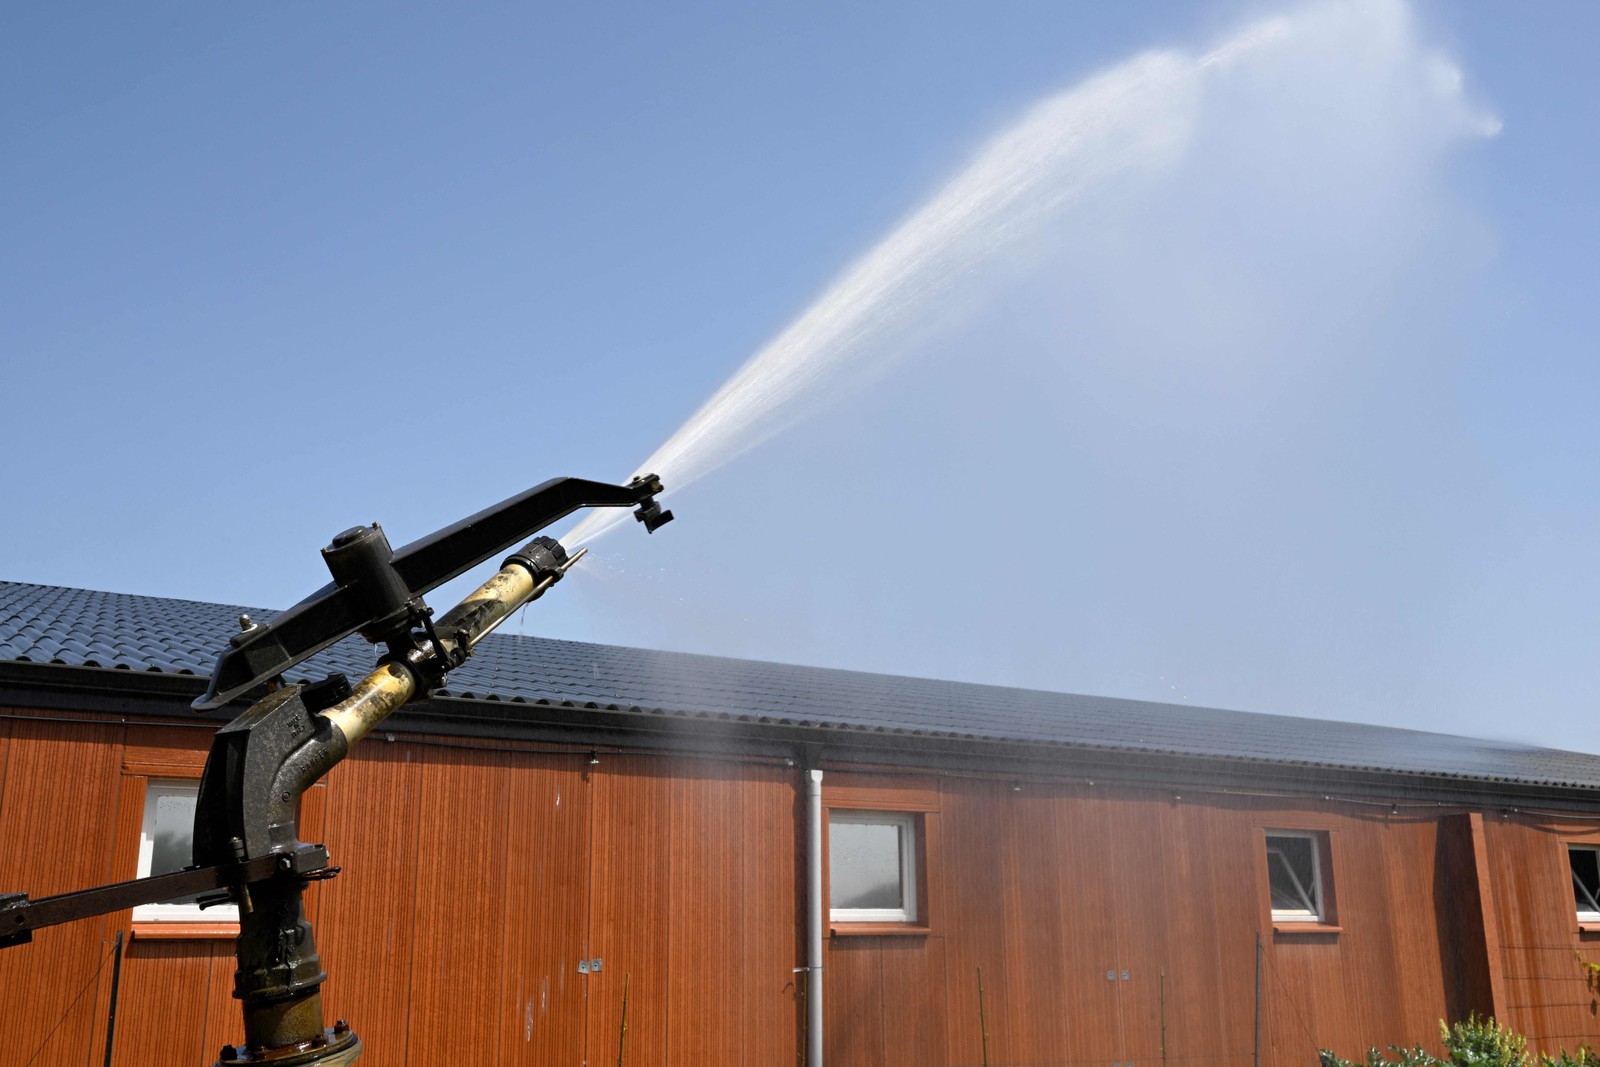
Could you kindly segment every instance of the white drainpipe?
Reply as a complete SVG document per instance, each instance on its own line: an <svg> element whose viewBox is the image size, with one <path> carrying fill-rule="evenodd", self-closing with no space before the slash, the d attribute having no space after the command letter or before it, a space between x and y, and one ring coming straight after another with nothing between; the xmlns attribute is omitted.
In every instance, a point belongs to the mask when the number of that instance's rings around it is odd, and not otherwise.
<svg viewBox="0 0 1600 1067"><path fill-rule="evenodd" d="M808 814L807 867L807 943L806 1020L806 1067L823 1067L823 949L824 919L822 864L823 847L822 770L810 769L807 773Z"/></svg>

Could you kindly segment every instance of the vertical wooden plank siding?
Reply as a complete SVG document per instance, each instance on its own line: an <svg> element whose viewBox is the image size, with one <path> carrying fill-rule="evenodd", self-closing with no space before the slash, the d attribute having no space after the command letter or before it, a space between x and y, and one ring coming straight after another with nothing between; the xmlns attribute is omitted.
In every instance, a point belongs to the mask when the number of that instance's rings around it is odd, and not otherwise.
<svg viewBox="0 0 1600 1067"><path fill-rule="evenodd" d="M8 723L5 788L0 797L0 891L25 891L35 898L108 882L114 833L121 727L15 721ZM5 996L2 1046L20 1064L32 1058L34 1066L80 1064L102 1018L96 1014L96 988L111 951L102 922L86 921L39 930L31 943L0 950L0 987Z"/></svg>
<svg viewBox="0 0 1600 1067"><path fill-rule="evenodd" d="M188 942L196 948L196 954L204 959L208 970L207 988L208 992L205 1009L202 1046L205 1056L194 1063L209 1064L223 1046L242 1043L244 1038L242 1006L233 995L236 964L234 939L229 938ZM170 1026L170 1005L168 1012Z"/></svg>
<svg viewBox="0 0 1600 1067"><path fill-rule="evenodd" d="M952 798L946 806L955 809L972 802L1009 808L1000 840L1003 854L997 870L1014 872L1000 885L1001 898L991 903L1003 918L1004 974L1019 978L1006 986L1009 994L1005 1031L1018 1056L1044 1062L1064 1056L1069 1048L1070 1020L1077 1015L1064 993L1070 985L1083 985L1081 974L1074 976L1073 936L1057 901L1071 891L1070 879L1063 880L1061 858L1055 846L1061 797L1040 787L1018 792L998 782L982 795L964 791L959 801ZM954 974L950 980L966 988L959 998L969 1028L976 1026L976 974Z"/></svg>
<svg viewBox="0 0 1600 1067"><path fill-rule="evenodd" d="M732 1008L743 1021L742 1057L736 1061L750 1067L791 1063L799 1046L801 1019L796 968L804 964L800 877L804 866L798 857L805 817L797 771L763 767L736 768L738 790L743 794L740 834L742 838L741 931L743 968L742 995Z"/></svg>
<svg viewBox="0 0 1600 1067"><path fill-rule="evenodd" d="M501 1063L545 1067L583 1063L584 1056L586 988L576 966L587 954L588 899L590 873L591 789L579 757L511 756L508 801L505 909L500 926L505 938L504 976L500 993Z"/></svg>
<svg viewBox="0 0 1600 1067"><path fill-rule="evenodd" d="M1600 819L1560 819L1523 812L1468 812L1132 787L830 772L825 782L860 806L925 812L925 930L908 936L833 936L827 946L825 1054L830 1067L972 1067L983 1060L976 971L983 968L991 1066L1192 1063L1246 1067L1254 1038L1254 941L1263 936L1263 1063L1313 1064L1319 1046L1356 1056L1371 1044L1436 1044L1437 1021L1486 1004L1545 1051L1600 1041L1600 1000L1582 965L1600 962L1600 932L1578 928L1566 847L1600 844ZM347 1017L368 1044L363 1065L487 1062L540 1066L616 1063L623 977L631 974L625 1065L791 1064L799 1049L803 806L795 770L673 757L605 755L593 769L581 757L400 743L363 746L305 799L304 836L323 839L345 872L310 896L330 980L324 990L330 1017ZM191 777L210 739L202 730L0 720L0 888L44 895L132 876L145 777ZM0 1063L97 1064L108 1003L110 934L129 925L128 912L39 932L33 944L0 951ZM241 1036L229 941L133 940L127 951L118 1015L118 1065L196 1065ZM1272 924L1264 840L1269 830L1310 830L1324 840L1330 927ZM600 974L578 975L578 959L603 959Z"/></svg>
<svg viewBox="0 0 1600 1067"><path fill-rule="evenodd" d="M238 1001L231 997L235 964L232 939L142 941L135 936L124 959L122 995L119 999L116 1062L132 1065L180 1065L213 1062L222 1046L242 1040L242 1020ZM178 982L175 987L159 981L166 974ZM124 1005L131 1015L124 1021Z"/></svg>
<svg viewBox="0 0 1600 1067"><path fill-rule="evenodd" d="M1149 1063L1159 1060L1161 1044L1161 972L1169 966L1168 925L1178 931L1178 939L1189 937L1198 924L1193 919L1197 905L1191 890L1170 901L1166 896L1165 872L1171 858L1166 851L1161 827L1173 801L1157 792L1121 790L1106 792L1109 853L1106 857L1106 880L1113 895L1116 939L1115 992L1120 1033L1117 1050L1122 1059Z"/></svg>
<svg viewBox="0 0 1600 1067"><path fill-rule="evenodd" d="M1077 785L1058 793L1055 804L1056 837L1060 874L1060 893L1056 900L1054 918L1066 935L1069 954L1062 968L1062 985L1057 993L1067 1022L1067 1042L1064 1051L1070 1062L1110 1061L1122 1054L1118 1016L1120 981L1107 981L1106 972L1118 970L1118 897L1126 888L1115 884L1107 865L1115 852L1109 837L1109 804L1102 789Z"/></svg>
<svg viewBox="0 0 1600 1067"><path fill-rule="evenodd" d="M1582 965L1600 962L1600 934L1579 931L1566 846L1573 843L1600 844L1600 824L1522 814L1489 813L1483 819L1501 950L1500 965L1505 1001L1501 1016L1530 1038L1530 1046L1547 1051L1583 1043L1600 1044L1600 1004Z"/></svg>
<svg viewBox="0 0 1600 1067"><path fill-rule="evenodd" d="M580 979L587 987L589 1000L587 1054L590 1062L611 1065L622 1050L626 1064L651 1065L667 1063L670 880L677 841L670 801L672 781L668 762L657 758L607 755L593 773L594 805L590 940L590 956L603 959L603 972ZM625 982L628 994L626 1036L621 1031Z"/></svg>
<svg viewBox="0 0 1600 1067"><path fill-rule="evenodd" d="M128 946L122 973L114 1067L182 1067L213 1062L224 1040L238 1040L239 1034L222 1040L211 1036L214 1021L209 1018L216 1006L213 994L212 964L218 950L207 941L135 941ZM229 978L232 973L232 944L228 944L226 961ZM240 1025L235 1007L232 1022L236 1030ZM97 1020L103 1030L104 1016Z"/></svg>
<svg viewBox="0 0 1600 1067"><path fill-rule="evenodd" d="M324 779L305 792L300 799L298 814L298 832L301 840L308 843L325 843L326 831L327 785ZM321 894L327 883L322 879L311 883L303 894L308 920L316 925L320 917L320 906Z"/></svg>
<svg viewBox="0 0 1600 1067"><path fill-rule="evenodd" d="M108 881L121 881L136 877L139 846L138 838L129 828L138 828L142 819L144 793L143 780L124 774L119 777L117 803L112 823L114 838L111 848L111 861L106 876ZM120 931L125 939L124 969L127 965L127 953L131 948L131 909L105 915L99 921L102 938L113 943L116 933ZM110 1008L111 974L109 969L103 971L96 994L95 1016L104 1020ZM96 1035L89 1057L91 1064L104 1063L104 1030L96 1026ZM125 997L119 996L119 1001L126 1003ZM165 1009L172 1009L169 1001Z"/></svg>
<svg viewBox="0 0 1600 1067"><path fill-rule="evenodd" d="M1500 947L1480 814L1460 813L1439 818L1436 894L1440 916L1442 970L1446 980L1447 1019L1465 1018L1471 1013L1495 1018L1504 999L1500 971Z"/></svg>
<svg viewBox="0 0 1600 1067"><path fill-rule="evenodd" d="M894 1009L885 1003L881 938L831 938L826 948L824 1011L824 1063L831 1067L888 1067L884 1015Z"/></svg>
<svg viewBox="0 0 1600 1067"><path fill-rule="evenodd" d="M1253 838L1246 832L1230 831L1230 813L1218 807L1179 799L1163 809L1160 822L1163 885L1157 906L1168 908L1187 919L1181 933L1169 934L1155 977L1157 1009L1155 1051L1145 1059L1152 1064L1161 1062L1163 990L1167 1060L1176 1063L1192 1057L1203 1063L1240 1067L1251 1062L1253 1047L1254 934L1258 927L1259 905L1253 886L1240 886L1240 873L1254 871ZM1218 990L1236 991L1230 996L1218 997Z"/></svg>
<svg viewBox="0 0 1600 1067"><path fill-rule="evenodd" d="M412 955L414 942L421 798L419 750L407 744L376 744L366 742L330 772L323 835L333 861L343 872L321 888L316 936L330 980L323 985L324 1005L332 1016L346 1018L364 1042L363 1067L398 1067L405 1064L411 1003Z"/></svg>
<svg viewBox="0 0 1600 1067"><path fill-rule="evenodd" d="M1486 835L1484 815L1478 811L1466 815L1471 833L1474 867L1473 877L1478 887L1478 903L1482 918L1481 933L1490 998L1481 1013L1502 1019L1502 1006L1507 1004L1504 976L1499 965L1503 957L1503 944L1500 928L1498 906L1494 896L1493 874Z"/></svg>
<svg viewBox="0 0 1600 1067"><path fill-rule="evenodd" d="M1254 1052L1254 939L1263 935L1263 1061L1284 1064L1314 1062L1319 1047L1357 1054L1373 1043L1437 1046L1437 1020L1454 1015L1462 905L1454 886L1474 877L1472 854L1456 855L1441 837L1439 816L1321 802L1209 796L1187 799L1156 790L1028 786L1019 791L1006 782L951 779L942 786L942 851L936 928L923 938L834 936L829 949L827 1040L829 1063L895 1063L899 1048L914 1048L926 1063L939 1054L914 1021L939 1000L929 992L929 973L944 969L945 1055L950 1063L978 1063L983 1052L976 1005L976 969L984 967L991 1064L1190 1060L1243 1065ZM1301 927L1271 923L1265 848L1268 830L1309 830L1321 836L1330 923Z"/></svg>
<svg viewBox="0 0 1600 1067"><path fill-rule="evenodd" d="M1374 988L1390 982L1397 993L1392 998L1375 1000L1372 1015L1384 1019L1379 1031L1393 1033L1404 1029L1410 1020L1429 1016L1445 1018L1450 1006L1449 990L1442 962L1446 953L1441 926L1453 921L1457 908L1454 900L1441 900L1436 892L1439 881L1449 875L1439 867L1439 820L1430 814L1421 817L1401 815L1368 822L1372 836L1386 839L1374 846L1384 858L1383 879L1378 886L1389 904L1380 910L1388 919L1390 946L1362 944L1365 969ZM1386 1005L1390 1010L1386 1019L1381 1012Z"/></svg>
<svg viewBox="0 0 1600 1067"><path fill-rule="evenodd" d="M715 1063L738 1064L742 1052L741 989L745 981L741 933L744 928L742 801L737 769L707 763L680 762L668 787L671 849L668 897L667 1042L665 1064Z"/></svg>
<svg viewBox="0 0 1600 1067"><path fill-rule="evenodd" d="M406 1058L413 1064L443 1064L462 1060L501 1063L500 979L502 974L507 814L506 759L497 754L435 748L420 768L421 798L416 838L417 870L411 941L408 955L412 996Z"/></svg>
<svg viewBox="0 0 1600 1067"><path fill-rule="evenodd" d="M944 939L943 954L946 969L944 991L947 1010L947 1048L955 1063L981 1063L983 1043L977 991L978 970L982 971L990 1062L1002 1063L1018 1053L1015 1035L1020 1026L1010 998L1006 903L1008 866L1005 824L994 817L1004 788L998 783L972 779L950 779L940 786L941 854L938 882L943 888L943 899L930 902L939 919L934 935ZM904 1011L910 990L895 986L884 1008L890 1012ZM832 998L849 995L834 984Z"/></svg>
<svg viewBox="0 0 1600 1067"><path fill-rule="evenodd" d="M942 995L947 977L944 956L945 941L941 938L916 939L884 938L880 946L881 981L884 992L882 1022L885 1067L923 1067L950 1062L945 1026L946 1002Z"/></svg>

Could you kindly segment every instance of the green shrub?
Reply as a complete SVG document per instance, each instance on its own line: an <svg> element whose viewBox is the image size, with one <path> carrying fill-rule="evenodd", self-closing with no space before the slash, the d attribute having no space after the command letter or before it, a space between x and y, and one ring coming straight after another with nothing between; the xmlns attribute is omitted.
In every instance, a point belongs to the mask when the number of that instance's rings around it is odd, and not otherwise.
<svg viewBox="0 0 1600 1067"><path fill-rule="evenodd" d="M1591 1048L1587 1046L1580 1046L1578 1050L1570 1053L1564 1050L1554 1056L1546 1054L1540 1056L1539 1063L1540 1067L1600 1067L1600 1056Z"/></svg>
<svg viewBox="0 0 1600 1067"><path fill-rule="evenodd" d="M1536 1060L1526 1052L1527 1039L1490 1018L1480 1019L1473 1014L1451 1026L1440 1022L1440 1037L1448 1056L1442 1060L1419 1047L1409 1048L1390 1046L1386 1055L1374 1047L1367 1050L1365 1060L1359 1063L1339 1057L1329 1050L1320 1050L1320 1067L1600 1067L1600 1054L1584 1045L1575 1052L1563 1051L1555 1055L1541 1054Z"/></svg>
<svg viewBox="0 0 1600 1067"><path fill-rule="evenodd" d="M1337 1056L1329 1050L1320 1050L1321 1067L1445 1067L1447 1061L1440 1060L1419 1047L1408 1049L1390 1045L1387 1057L1375 1047L1368 1048L1364 1062L1360 1064Z"/></svg>
<svg viewBox="0 0 1600 1067"><path fill-rule="evenodd" d="M1527 1039L1504 1027L1492 1018L1479 1019L1474 1012L1467 1019L1450 1026L1440 1023L1440 1038L1449 1054L1449 1062L1457 1067L1528 1067L1529 1061L1526 1051Z"/></svg>

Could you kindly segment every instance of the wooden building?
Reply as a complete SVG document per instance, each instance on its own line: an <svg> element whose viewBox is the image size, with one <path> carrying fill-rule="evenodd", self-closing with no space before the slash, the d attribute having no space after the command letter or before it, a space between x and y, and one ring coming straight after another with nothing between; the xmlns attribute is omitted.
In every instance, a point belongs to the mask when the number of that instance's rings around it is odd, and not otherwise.
<svg viewBox="0 0 1600 1067"><path fill-rule="evenodd" d="M305 796L302 836L326 842L343 874L315 885L309 898L328 974L324 1001L365 1039L364 1065L472 1063L880 1067L956 1065L1315 1065L1319 1046L1353 1056L1369 1045L1436 1043L1438 1020L1489 1012L1549 1048L1600 1041L1594 965L1600 961L1600 757L1376 727L498 636L436 696L392 719ZM217 719L187 710L240 608L0 582L0 890L45 895L131 877L169 863ZM172 904L41 931L31 944L0 950L0 1066L104 1063L116 934L125 938L111 1062L132 1067L201 1067L240 1034L227 914ZM305 673L364 672L374 653L357 641L324 652ZM820 895L809 877L813 824L822 845ZM809 955L812 923L823 923L820 962Z"/></svg>

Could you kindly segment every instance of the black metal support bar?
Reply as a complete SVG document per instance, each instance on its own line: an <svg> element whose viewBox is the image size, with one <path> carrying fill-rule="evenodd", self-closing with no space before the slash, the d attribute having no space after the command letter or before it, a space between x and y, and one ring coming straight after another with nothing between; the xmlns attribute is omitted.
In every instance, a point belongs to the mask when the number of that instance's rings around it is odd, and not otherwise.
<svg viewBox="0 0 1600 1067"><path fill-rule="evenodd" d="M0 947L29 941L34 930L144 904L154 903L238 884L261 881L272 877L292 861L288 856L261 856L243 863L190 869L31 900L24 893L0 897ZM326 854L323 850L319 866L326 866Z"/></svg>
<svg viewBox="0 0 1600 1067"><path fill-rule="evenodd" d="M432 589L584 507L629 507L648 503L662 488L659 481L649 476L621 486L575 478L552 479L395 551L394 567L410 588L418 592Z"/></svg>
<svg viewBox="0 0 1600 1067"><path fill-rule="evenodd" d="M1256 933L1255 950L1255 994L1254 1017L1254 1042L1253 1063L1254 1067L1260 1067L1261 1059L1262 962L1263 958L1263 943L1260 931Z"/></svg>
<svg viewBox="0 0 1600 1067"><path fill-rule="evenodd" d="M124 931L118 930L115 937L113 970L110 994L105 1046L104 1067L111 1067L113 1060L116 1018L120 989L120 975L124 946Z"/></svg>

